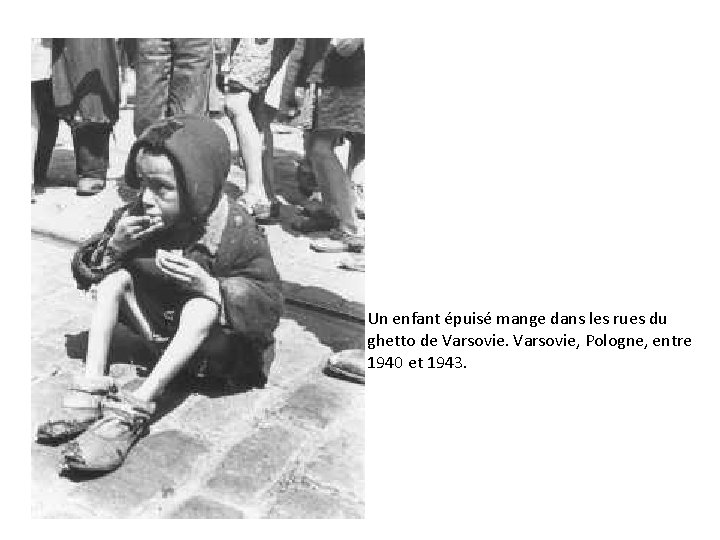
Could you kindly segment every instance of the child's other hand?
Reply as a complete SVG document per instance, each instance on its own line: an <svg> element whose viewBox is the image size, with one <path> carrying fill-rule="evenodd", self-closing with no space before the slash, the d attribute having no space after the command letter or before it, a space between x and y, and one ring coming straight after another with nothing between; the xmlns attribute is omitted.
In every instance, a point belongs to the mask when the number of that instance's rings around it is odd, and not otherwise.
<svg viewBox="0 0 720 540"><path fill-rule="evenodd" d="M154 218L146 215L138 216L126 215L120 218L116 226L112 241L113 246L121 252L125 252L138 246L148 236L162 228L163 224L161 218Z"/></svg>
<svg viewBox="0 0 720 540"><path fill-rule="evenodd" d="M167 276L181 284L187 290L196 292L221 303L219 281L208 273L204 268L194 261L186 258L179 254L159 249L158 248L156 256L156 264L161 271Z"/></svg>

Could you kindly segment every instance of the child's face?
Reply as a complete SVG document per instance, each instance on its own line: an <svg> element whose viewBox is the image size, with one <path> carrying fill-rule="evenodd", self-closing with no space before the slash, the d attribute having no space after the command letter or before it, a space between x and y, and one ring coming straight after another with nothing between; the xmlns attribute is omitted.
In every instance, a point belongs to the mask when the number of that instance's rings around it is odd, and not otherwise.
<svg viewBox="0 0 720 540"><path fill-rule="evenodd" d="M179 192L174 168L169 158L164 155L152 155L141 151L137 156L136 167L136 173L142 184L142 201L145 214L156 220L161 220L164 227L168 227L176 222L180 214L180 207Z"/></svg>

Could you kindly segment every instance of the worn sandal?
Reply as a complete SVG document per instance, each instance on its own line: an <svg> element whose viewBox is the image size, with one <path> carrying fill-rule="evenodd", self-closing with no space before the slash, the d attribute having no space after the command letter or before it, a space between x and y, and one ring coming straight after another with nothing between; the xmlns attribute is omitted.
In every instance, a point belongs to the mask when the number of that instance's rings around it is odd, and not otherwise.
<svg viewBox="0 0 720 540"><path fill-rule="evenodd" d="M155 408L155 404L142 401L125 392L110 394L103 404L103 417L97 421L79 437L65 446L61 456L61 467L62 471L109 472L116 469L123 463L131 448L140 438L148 433L150 420Z"/></svg>
<svg viewBox="0 0 720 540"><path fill-rule="evenodd" d="M109 376L93 377L79 376L74 379L69 390L63 397L60 410L52 414L50 420L38 427L37 434L37 441L41 443L55 443L64 441L80 434L102 416L102 402L109 392L115 390L114 380Z"/></svg>

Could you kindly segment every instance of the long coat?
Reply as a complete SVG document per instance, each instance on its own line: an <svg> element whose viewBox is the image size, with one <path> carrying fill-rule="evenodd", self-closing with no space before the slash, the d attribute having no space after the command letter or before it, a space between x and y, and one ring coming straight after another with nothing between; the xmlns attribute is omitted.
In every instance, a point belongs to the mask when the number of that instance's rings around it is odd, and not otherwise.
<svg viewBox="0 0 720 540"><path fill-rule="evenodd" d="M89 123L109 124L113 125L119 118L119 79L117 54L114 39L110 38L53 38L53 68L52 72L53 94L57 114L72 126Z"/></svg>

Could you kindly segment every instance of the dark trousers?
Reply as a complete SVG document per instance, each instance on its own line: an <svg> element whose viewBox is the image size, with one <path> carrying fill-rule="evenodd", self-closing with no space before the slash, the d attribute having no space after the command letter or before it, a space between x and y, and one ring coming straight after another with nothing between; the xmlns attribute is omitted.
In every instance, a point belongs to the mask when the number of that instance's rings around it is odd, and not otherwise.
<svg viewBox="0 0 720 540"><path fill-rule="evenodd" d="M137 137L149 126L162 118L182 114L206 115L207 110L208 96L211 79L211 64L213 60L212 38L148 38L138 39L137 46L136 77L136 102L134 120L134 132Z"/></svg>
<svg viewBox="0 0 720 540"><path fill-rule="evenodd" d="M77 175L81 178L98 178L105 179L109 165L109 143L111 128L110 124L81 123L72 127L73 146L75 154ZM37 109L39 121L37 149L34 165L34 178L36 182L41 183L45 180L50 163L59 128L59 119L55 111L52 90L52 84L49 80L31 82L31 93Z"/></svg>

